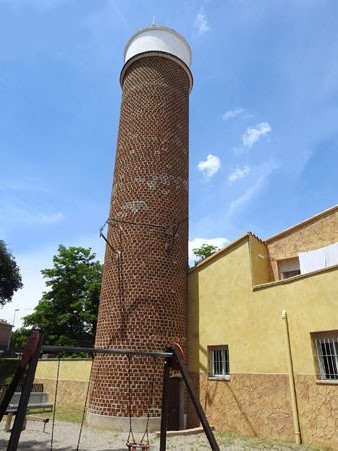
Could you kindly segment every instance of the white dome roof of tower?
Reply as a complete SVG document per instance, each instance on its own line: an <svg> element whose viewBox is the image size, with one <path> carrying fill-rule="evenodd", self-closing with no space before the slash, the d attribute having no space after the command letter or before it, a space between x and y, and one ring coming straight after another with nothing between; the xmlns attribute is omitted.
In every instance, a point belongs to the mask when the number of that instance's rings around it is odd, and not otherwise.
<svg viewBox="0 0 338 451"><path fill-rule="evenodd" d="M142 53L156 51L168 53L175 56L185 63L189 68L191 64L191 50L189 45L185 39L178 33L174 30L162 26L153 25L153 26L144 28L133 34L128 41L125 47L124 54L124 61L125 63L134 56Z"/></svg>

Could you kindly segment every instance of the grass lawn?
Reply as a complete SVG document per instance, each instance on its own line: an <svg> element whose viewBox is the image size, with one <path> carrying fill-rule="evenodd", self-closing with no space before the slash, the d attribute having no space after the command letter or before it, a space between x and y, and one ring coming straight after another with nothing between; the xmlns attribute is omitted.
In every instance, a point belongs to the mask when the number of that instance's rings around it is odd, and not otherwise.
<svg viewBox="0 0 338 451"><path fill-rule="evenodd" d="M15 358L0 358L0 385L5 384L9 384L11 381L14 375L19 364L19 360Z"/></svg>
<svg viewBox="0 0 338 451"><path fill-rule="evenodd" d="M83 415L83 410L71 410L61 409L57 408L55 412L55 419L59 421L63 421L73 423L81 423ZM30 412L29 416L33 416L41 418L47 418L51 420L52 420L53 416L53 412L34 411L36 412Z"/></svg>

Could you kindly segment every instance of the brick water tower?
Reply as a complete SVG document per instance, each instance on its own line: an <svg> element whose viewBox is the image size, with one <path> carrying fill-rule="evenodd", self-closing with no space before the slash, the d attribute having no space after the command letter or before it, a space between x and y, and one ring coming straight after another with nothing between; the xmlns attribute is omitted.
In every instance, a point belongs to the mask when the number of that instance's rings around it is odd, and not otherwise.
<svg viewBox="0 0 338 451"><path fill-rule="evenodd" d="M186 349L187 331L188 206L188 184L189 96L192 86L192 76L189 68L191 61L191 50L185 39L175 31L161 26L152 26L136 32L128 41L124 53L125 61L120 78L122 98L111 204L105 237L107 241L95 347L99 348L162 351L172 342L178 342ZM89 424L117 430L126 430L129 426L129 415L133 417L134 427L141 429L150 416L150 430L159 429L160 420L163 361L140 356L136 357L97 355L94 361L87 418Z"/></svg>

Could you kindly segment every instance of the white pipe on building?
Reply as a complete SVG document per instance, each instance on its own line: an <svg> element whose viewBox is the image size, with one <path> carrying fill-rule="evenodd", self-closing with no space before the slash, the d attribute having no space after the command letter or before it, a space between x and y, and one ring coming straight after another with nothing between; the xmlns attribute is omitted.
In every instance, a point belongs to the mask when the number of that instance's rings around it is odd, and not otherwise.
<svg viewBox="0 0 338 451"><path fill-rule="evenodd" d="M282 313L282 320L283 318L286 345L287 357L288 370L290 389L292 410L293 416L294 429L295 439L297 444L301 444L302 442L301 434L300 430L299 417L295 385L292 357L290 339L288 323L287 312L284 310Z"/></svg>

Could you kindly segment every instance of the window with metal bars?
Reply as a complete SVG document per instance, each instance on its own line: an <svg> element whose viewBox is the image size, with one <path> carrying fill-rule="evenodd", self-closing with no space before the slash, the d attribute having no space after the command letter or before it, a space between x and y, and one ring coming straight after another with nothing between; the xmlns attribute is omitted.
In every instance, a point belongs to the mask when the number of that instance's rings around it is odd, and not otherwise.
<svg viewBox="0 0 338 451"><path fill-rule="evenodd" d="M319 373L318 376L323 380L338 380L338 331L329 331L331 332L317 334L313 334L313 336L315 347Z"/></svg>
<svg viewBox="0 0 338 451"><path fill-rule="evenodd" d="M226 378L230 376L229 359L229 351L227 345L220 346L208 346L209 356L209 377Z"/></svg>

